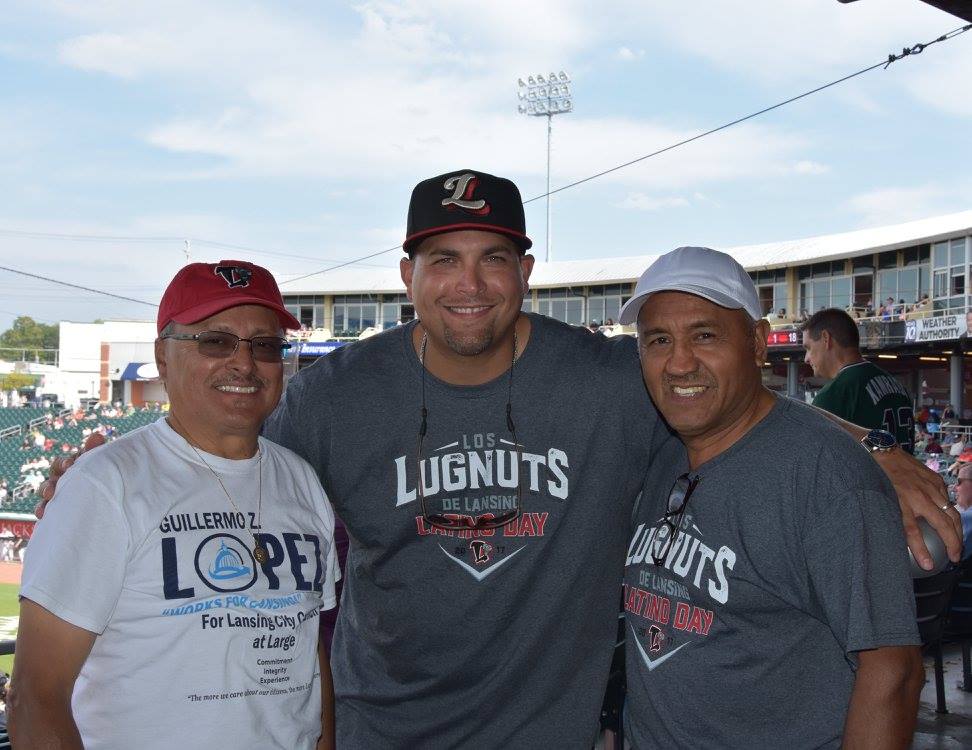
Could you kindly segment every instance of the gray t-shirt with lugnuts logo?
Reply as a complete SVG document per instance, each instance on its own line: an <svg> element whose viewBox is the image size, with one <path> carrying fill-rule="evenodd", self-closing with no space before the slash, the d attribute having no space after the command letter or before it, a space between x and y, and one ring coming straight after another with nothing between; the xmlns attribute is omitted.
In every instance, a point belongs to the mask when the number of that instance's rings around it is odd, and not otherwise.
<svg viewBox="0 0 972 750"><path fill-rule="evenodd" d="M424 521L418 487L418 437L422 396L422 370L411 340L412 323L330 353L291 379L283 402L266 425L266 436L298 452L314 466L351 538L345 585L331 659L336 693L339 748L491 747L590 748L595 732L616 636L620 578L633 499L641 489L652 444L665 433L641 380L635 341L626 335L609 339L531 313L531 336L513 370L512 412L521 453L518 466L506 416L509 374L477 387L452 386L426 373L428 428L422 447L422 479L428 513L476 516L505 513L522 493L522 516L507 527L488 532L441 532Z"/></svg>
<svg viewBox="0 0 972 750"><path fill-rule="evenodd" d="M627 550L624 595L627 673L626 731L633 748L814 748L839 746L855 676L856 652L885 646L919 645L905 537L893 489L873 460L852 438L807 405L780 397L772 411L734 445L696 469L700 481L686 504L679 530L662 565L655 565L652 553L662 555L668 528L660 522L674 479L689 469L683 445L670 440L654 457Z"/></svg>

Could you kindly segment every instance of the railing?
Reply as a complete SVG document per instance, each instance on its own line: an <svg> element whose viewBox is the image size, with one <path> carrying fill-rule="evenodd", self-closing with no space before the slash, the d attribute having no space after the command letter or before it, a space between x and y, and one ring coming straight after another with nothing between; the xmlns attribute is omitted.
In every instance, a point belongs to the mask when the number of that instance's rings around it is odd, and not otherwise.
<svg viewBox="0 0 972 750"><path fill-rule="evenodd" d="M14 425L0 430L0 439L4 439L12 437L20 436L23 431L22 425Z"/></svg>
<svg viewBox="0 0 972 750"><path fill-rule="evenodd" d="M15 500L24 499L33 494L33 489L28 483L22 483L22 484L15 486L9 495Z"/></svg>
<svg viewBox="0 0 972 750"><path fill-rule="evenodd" d="M29 421L27 424L28 429L32 429L36 427L46 423L48 418L48 414L43 416L37 417Z"/></svg>
<svg viewBox="0 0 972 750"><path fill-rule="evenodd" d="M53 365L57 366L59 361L59 349L8 348L0 348L0 359L7 361L23 362L29 364L40 364Z"/></svg>

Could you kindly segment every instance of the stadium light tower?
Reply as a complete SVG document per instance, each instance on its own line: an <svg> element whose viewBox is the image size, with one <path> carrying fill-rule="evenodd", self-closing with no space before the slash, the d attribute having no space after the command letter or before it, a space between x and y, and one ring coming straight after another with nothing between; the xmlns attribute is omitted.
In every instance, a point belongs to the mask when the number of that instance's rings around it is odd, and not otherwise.
<svg viewBox="0 0 972 750"><path fill-rule="evenodd" d="M527 76L526 82L523 78L518 78L519 113L531 116L545 116L547 120L546 239L546 262L551 261L551 205L550 188L552 116L572 111L571 78L562 70L558 73L551 72L546 76L539 74Z"/></svg>

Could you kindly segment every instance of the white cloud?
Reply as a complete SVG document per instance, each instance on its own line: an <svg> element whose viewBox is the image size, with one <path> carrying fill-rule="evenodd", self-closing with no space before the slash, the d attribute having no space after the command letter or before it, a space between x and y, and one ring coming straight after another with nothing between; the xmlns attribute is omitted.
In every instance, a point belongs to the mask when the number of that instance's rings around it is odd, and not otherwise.
<svg viewBox="0 0 972 750"><path fill-rule="evenodd" d="M879 226L944 214L967 207L972 198L972 184L946 186L942 184L928 183L921 185L902 187L886 187L855 195L848 200L846 206L851 212L860 215L860 226Z"/></svg>
<svg viewBox="0 0 972 750"><path fill-rule="evenodd" d="M646 52L642 49L635 51L626 46L622 46L617 51L615 55L616 58L623 61L634 61L643 58Z"/></svg>
<svg viewBox="0 0 972 750"><path fill-rule="evenodd" d="M655 211L672 208L680 208L689 206L689 201L685 198L680 196L658 197L653 196L642 193L633 193L628 195L620 205L622 208L633 209L643 211Z"/></svg>
<svg viewBox="0 0 972 750"><path fill-rule="evenodd" d="M793 165L793 170L796 174L807 175L817 175L826 173L830 171L830 166L810 160L800 160Z"/></svg>

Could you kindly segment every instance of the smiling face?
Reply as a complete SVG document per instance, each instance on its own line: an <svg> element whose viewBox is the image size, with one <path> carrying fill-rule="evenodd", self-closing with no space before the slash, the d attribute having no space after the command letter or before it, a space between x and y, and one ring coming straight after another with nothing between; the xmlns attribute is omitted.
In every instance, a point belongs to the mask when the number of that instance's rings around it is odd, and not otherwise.
<svg viewBox="0 0 972 750"><path fill-rule="evenodd" d="M504 236L491 232L470 230L444 233L424 240L415 251L412 259L402 259L401 272L410 299L433 347L463 357L474 357L489 352L510 337L521 308L533 262L533 256L522 255L516 244Z"/></svg>
<svg viewBox="0 0 972 750"><path fill-rule="evenodd" d="M218 358L201 355L196 341L157 339L155 349L159 372L168 393L177 431L181 425L195 443L204 449L218 455L226 455L225 445L254 444L262 424L278 403L281 394L283 367L282 362L260 362L253 359L249 345L241 341L232 357ZM266 307L255 305L243 305L228 309L192 325L175 325L173 332L193 334L205 331L226 331L244 338L259 336L282 336L276 313Z"/></svg>
<svg viewBox="0 0 972 750"><path fill-rule="evenodd" d="M764 320L753 323L743 311L724 308L695 295L681 292L659 292L649 296L638 316L639 352L645 383L656 406L669 424L689 446L704 444L712 456L722 451L752 426L759 404L765 405L768 394L762 386L760 369L765 355L768 323Z"/></svg>

